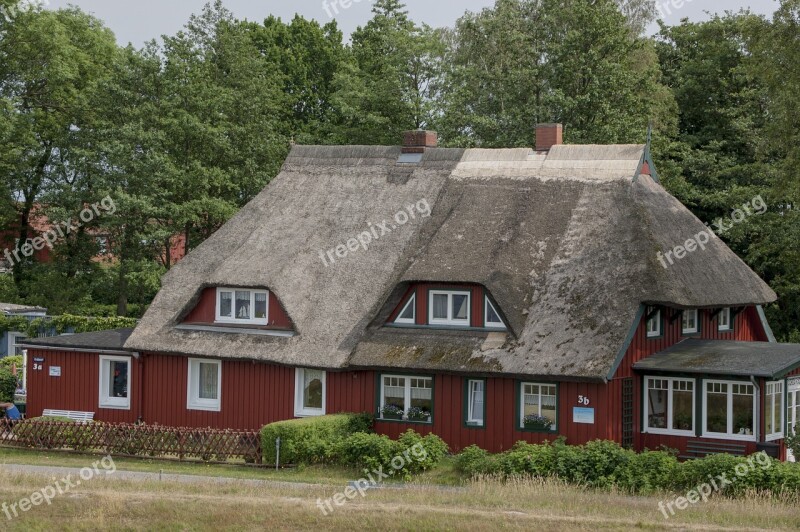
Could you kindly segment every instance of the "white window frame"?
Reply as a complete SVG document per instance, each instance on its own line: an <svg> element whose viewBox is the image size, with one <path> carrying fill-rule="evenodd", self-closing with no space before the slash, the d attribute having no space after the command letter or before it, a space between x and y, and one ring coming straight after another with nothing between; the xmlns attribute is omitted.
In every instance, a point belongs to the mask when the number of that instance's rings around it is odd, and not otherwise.
<svg viewBox="0 0 800 532"><path fill-rule="evenodd" d="M222 361L210 359L197 359L189 358L187 366L188 379L187 392L187 409L192 410L216 412L221 412L222 384ZM199 392L200 364L214 364L218 366L218 375L217 390L218 396L216 400L208 399L200 399Z"/></svg>
<svg viewBox="0 0 800 532"><path fill-rule="evenodd" d="M385 405L385 395L384 390L386 378L394 378L405 379L404 392L404 411L403 420L407 421L407 413L411 406L411 379L429 380L431 383L431 413L430 421L426 422L421 422L417 421L417 423L423 423L432 424L434 413L434 388L435 384L433 376L416 375L380 374L380 386L379 391L380 395L379 414L379 419L384 420L382 416L382 411Z"/></svg>
<svg viewBox="0 0 800 532"><path fill-rule="evenodd" d="M106 409L130 410L132 387L131 388L132 378L132 365L130 357L120 356L111 356L101 355L99 359L99 407ZM127 364L127 398L111 397L108 393L110 382L110 375L108 370L112 362L123 362Z"/></svg>
<svg viewBox="0 0 800 532"><path fill-rule="evenodd" d="M486 381L483 379L467 379L467 416L466 423L471 426L481 427L485 427L486 411ZM483 419L475 419L473 405L473 395L478 392L474 388L474 384L480 384L481 403L483 404Z"/></svg>
<svg viewBox="0 0 800 532"><path fill-rule="evenodd" d="M269 291L244 288L240 288L218 287L216 291L215 312L215 323L234 324L261 325L269 325L269 313L270 295ZM236 311L236 292L248 292L250 295L250 307L251 317L248 319L239 319L235 317ZM255 313L256 294L266 295L266 307L265 318L257 318L253 317ZM229 292L232 294L231 309L231 316L224 316L220 314L221 306L221 296L223 292Z"/></svg>
<svg viewBox="0 0 800 532"><path fill-rule="evenodd" d="M542 399L543 396L552 397L548 394L542 394L542 387L555 388L555 415L556 419L552 423L550 428L545 432L557 432L559 423L559 409L560 405L559 388L557 384L553 383L531 382L519 382L519 402L518 406L519 410L518 428L526 431L524 421L525 415L524 411L525 401L525 386L539 386L539 411L538 415L542 417L542 408L543 404Z"/></svg>
<svg viewBox="0 0 800 532"><path fill-rule="evenodd" d="M507 328L495 306L493 305L488 296L485 296L484 315L484 326L487 328L506 330ZM491 322L488 320L489 312L490 307L494 312L500 319L500 322Z"/></svg>
<svg viewBox="0 0 800 532"><path fill-rule="evenodd" d="M662 336L662 330L661 309L657 309L655 315L646 322L646 334L647 338L657 338ZM657 326L655 330L651 330L650 326L651 322L655 322Z"/></svg>
<svg viewBox="0 0 800 532"><path fill-rule="evenodd" d="M697 419L696 409L697 401L697 382L693 379L657 376L644 376L644 400L643 404L644 412L644 432L654 434L666 435L689 436L693 437L696 435ZM684 430L672 429L674 419L673 414L673 395L676 382L687 382L692 384L692 430ZM668 381L667 396L667 407L666 411L667 423L667 428L649 427L649 413L650 393L649 382L651 379L664 381ZM684 392L686 390L677 390Z"/></svg>
<svg viewBox="0 0 800 532"><path fill-rule="evenodd" d="M733 330L733 326L731 312L731 307L726 307L721 310L717 315L718 331L723 332L728 332ZM722 318L724 315L726 318L726 324L723 324Z"/></svg>
<svg viewBox="0 0 800 532"><path fill-rule="evenodd" d="M25 334L17 332L13 332L9 331L7 334L7 356L17 356L16 349L18 340L24 340L27 338Z"/></svg>
<svg viewBox="0 0 800 532"><path fill-rule="evenodd" d="M395 319L395 323L402 324L416 324L416 293L413 293L407 302L402 308ZM400 318L409 307L410 304L413 311L413 316L411 319L405 318Z"/></svg>
<svg viewBox="0 0 800 532"><path fill-rule="evenodd" d="M471 291L455 290L429 290L429 324L436 325L446 325L462 327L469 327L471 324ZM434 312L433 301L435 295L448 295L448 301L447 307L448 319L435 319L433 313ZM463 295L467 297L467 316L465 320L453 318L453 297L457 295Z"/></svg>
<svg viewBox="0 0 800 532"><path fill-rule="evenodd" d="M773 428L778 429L779 432L765 433L765 441L773 441L785 438L784 437L786 406L784 399L785 384L784 381L767 381L765 389L765 398L766 402L764 410L765 422L764 424L766 432L766 416L772 416ZM777 404L775 403L774 398L777 398ZM769 409L774 406L771 413Z"/></svg>
<svg viewBox="0 0 800 532"><path fill-rule="evenodd" d="M327 384L326 382L327 372L320 370L310 370L313 371L321 371L322 375L322 408L308 408L303 405L304 395L304 375L307 368L296 368L295 387L295 417L312 417L325 415L326 411L326 400Z"/></svg>
<svg viewBox="0 0 800 532"><path fill-rule="evenodd" d="M684 335L696 334L700 332L699 325L699 311L696 309L684 309L683 312L681 321L682 333ZM693 313L694 319L694 327L692 328L686 326L686 322L688 313Z"/></svg>
<svg viewBox="0 0 800 532"><path fill-rule="evenodd" d="M746 381L703 380L702 385L703 400L702 407L702 436L706 438L722 439L742 441L757 441L757 433L759 421L758 410L758 391L756 386L752 382ZM751 427L751 435L732 434L734 421L733 402L733 385L738 385L751 386L753 389L753 427ZM709 432L707 428L708 422L708 409L707 405L708 393L708 384L723 384L728 386L727 397L727 428L728 432L724 433Z"/></svg>

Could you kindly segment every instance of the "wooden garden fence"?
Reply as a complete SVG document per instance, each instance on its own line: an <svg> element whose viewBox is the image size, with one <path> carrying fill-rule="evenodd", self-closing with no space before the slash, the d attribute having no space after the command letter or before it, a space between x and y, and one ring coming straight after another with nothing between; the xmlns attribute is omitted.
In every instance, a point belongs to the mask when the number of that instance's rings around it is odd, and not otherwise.
<svg viewBox="0 0 800 532"><path fill-rule="evenodd" d="M214 429L178 428L150 425L95 422L79 423L38 419L33 420L15 421L0 418L0 445L21 448L73 451L150 458L175 459L183 461L198 461L224 463L239 462L261 464L261 446L259 432Z"/></svg>

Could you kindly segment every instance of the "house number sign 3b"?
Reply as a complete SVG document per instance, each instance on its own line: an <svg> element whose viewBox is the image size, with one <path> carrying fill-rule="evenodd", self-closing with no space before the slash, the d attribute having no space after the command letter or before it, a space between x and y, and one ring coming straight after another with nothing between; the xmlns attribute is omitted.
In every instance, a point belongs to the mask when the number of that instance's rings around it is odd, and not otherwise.
<svg viewBox="0 0 800 532"><path fill-rule="evenodd" d="M579 394L578 399L578 404L581 405L586 406L590 405L590 399L587 397Z"/></svg>

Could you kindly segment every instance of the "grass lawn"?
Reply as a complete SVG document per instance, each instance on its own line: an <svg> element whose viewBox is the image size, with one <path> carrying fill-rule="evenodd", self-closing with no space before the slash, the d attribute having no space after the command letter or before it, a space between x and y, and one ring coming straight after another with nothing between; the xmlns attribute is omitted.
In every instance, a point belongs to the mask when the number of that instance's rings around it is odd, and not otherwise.
<svg viewBox="0 0 800 532"><path fill-rule="evenodd" d="M720 498L692 506L667 520L658 509L658 502L672 500L675 496L637 497L566 486L554 481L514 481L502 483L486 479L465 483L457 489L426 484L458 482L450 462L401 489L371 489L324 516L317 503L344 491L345 483L358 473L334 468L275 471L236 467L114 459L119 470L172 473L314 483L306 484L254 485L242 482L215 484L212 478L199 478L197 483L181 483L125 480L110 477L88 481L55 498L50 505L40 504L10 521L0 511L0 530L230 530L293 530L297 529L350 530L362 527L384 530L477 530L516 529L539 530L658 529L739 530L754 529L800 530L800 512L795 504L756 497L734 500ZM11 504L53 483L57 478L4 471L0 465L0 502ZM95 457L0 449L0 462L52 466L86 467Z"/></svg>

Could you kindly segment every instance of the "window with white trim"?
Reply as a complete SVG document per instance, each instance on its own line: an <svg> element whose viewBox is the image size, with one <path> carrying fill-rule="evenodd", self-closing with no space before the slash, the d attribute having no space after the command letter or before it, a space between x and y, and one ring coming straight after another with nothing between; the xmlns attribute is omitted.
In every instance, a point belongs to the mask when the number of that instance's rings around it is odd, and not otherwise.
<svg viewBox="0 0 800 532"><path fill-rule="evenodd" d="M648 338L653 338L661 336L662 327L661 314L661 310L659 309L654 312L646 324L646 333Z"/></svg>
<svg viewBox="0 0 800 532"><path fill-rule="evenodd" d="M429 324L438 325L449 325L466 327L470 326L471 308L471 292L467 291L430 290L429 295Z"/></svg>
<svg viewBox="0 0 800 532"><path fill-rule="evenodd" d="M695 334L699 332L698 309L685 309L682 314L682 334L686 335L689 334Z"/></svg>
<svg viewBox="0 0 800 532"><path fill-rule="evenodd" d="M645 432L656 434L670 434L691 436L695 435L695 381L688 379L657 377L645 377L646 388L645 393Z"/></svg>
<svg viewBox="0 0 800 532"><path fill-rule="evenodd" d="M755 427L756 397L754 385L750 383L731 381L708 381L704 382L703 409L703 436L755 441Z"/></svg>
<svg viewBox="0 0 800 532"><path fill-rule="evenodd" d="M471 379L467 381L467 411L466 424L473 426L484 427L485 411L485 381L481 379Z"/></svg>
<svg viewBox="0 0 800 532"><path fill-rule="evenodd" d="M774 382L767 382L765 392L766 402L764 411L765 419L765 438L767 442L784 438L784 385L783 381L776 381Z"/></svg>
<svg viewBox="0 0 800 532"><path fill-rule="evenodd" d="M187 409L191 410L214 411L221 411L221 370L222 364L220 360L188 359L188 366Z"/></svg>
<svg viewBox="0 0 800 532"><path fill-rule="evenodd" d="M496 309L487 295L485 298L485 310L484 314L485 318L485 322L484 324L486 328L506 329L506 326Z"/></svg>
<svg viewBox="0 0 800 532"><path fill-rule="evenodd" d="M24 334L12 332L7 332L7 351L8 356L17 356L22 355L23 351L23 347L19 344L23 342L26 338Z"/></svg>
<svg viewBox="0 0 800 532"><path fill-rule="evenodd" d="M433 410L433 377L393 375L382 375L381 380L380 407L379 415L381 419L407 420L421 422L431 422Z"/></svg>
<svg viewBox="0 0 800 532"><path fill-rule="evenodd" d="M728 307L721 310L717 315L718 331L728 331L732 330L731 312L731 308Z"/></svg>
<svg viewBox="0 0 800 532"><path fill-rule="evenodd" d="M395 320L395 323L404 324L416 324L416 294L412 294L407 303L400 312Z"/></svg>
<svg viewBox="0 0 800 532"><path fill-rule="evenodd" d="M219 323L260 325L268 325L268 305L269 293L265 290L254 290L227 288L217 288L216 314L215 321Z"/></svg>
<svg viewBox="0 0 800 532"><path fill-rule="evenodd" d="M297 368L296 371L295 394L295 417L301 417L320 416L325 415L326 395L326 372L321 370Z"/></svg>
<svg viewBox="0 0 800 532"><path fill-rule="evenodd" d="M130 409L130 390L131 358L119 356L100 356L99 359L100 372L99 377L99 407L113 409Z"/></svg>
<svg viewBox="0 0 800 532"><path fill-rule="evenodd" d="M520 387L519 428L548 431L556 430L558 401L557 394L557 386L552 384L536 383L521 383Z"/></svg>

